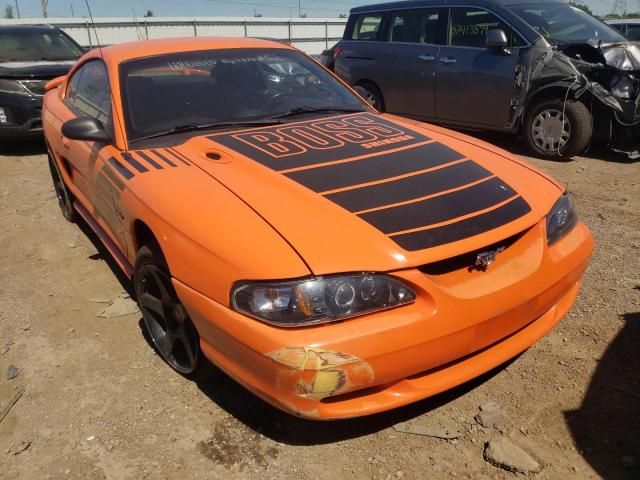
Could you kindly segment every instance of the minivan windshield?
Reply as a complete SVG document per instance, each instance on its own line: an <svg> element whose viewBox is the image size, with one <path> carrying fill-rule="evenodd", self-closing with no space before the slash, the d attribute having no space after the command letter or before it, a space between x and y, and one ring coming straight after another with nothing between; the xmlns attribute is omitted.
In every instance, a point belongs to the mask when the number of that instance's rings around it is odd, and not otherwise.
<svg viewBox="0 0 640 480"><path fill-rule="evenodd" d="M283 122L298 116L303 116L368 110L368 106L315 61L297 51L285 49L225 49L182 52L127 61L120 65L120 78L128 139L132 141L198 129L219 128L244 122Z"/></svg>
<svg viewBox="0 0 640 480"><path fill-rule="evenodd" d="M16 61L20 62L37 61L61 61L76 60L84 53L81 47L64 34L54 29L48 30L40 29L26 30L0 31L0 62Z"/></svg>
<svg viewBox="0 0 640 480"><path fill-rule="evenodd" d="M552 43L558 45L578 43L583 43L589 40L600 40L604 43L624 42L625 38L617 31L583 11L568 4L557 3L536 3L507 5L510 9Z"/></svg>

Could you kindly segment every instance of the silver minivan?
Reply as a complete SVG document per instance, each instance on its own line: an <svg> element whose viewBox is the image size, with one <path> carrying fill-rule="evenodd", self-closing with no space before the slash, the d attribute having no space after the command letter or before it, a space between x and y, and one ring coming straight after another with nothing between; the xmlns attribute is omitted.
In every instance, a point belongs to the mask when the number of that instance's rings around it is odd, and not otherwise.
<svg viewBox="0 0 640 480"><path fill-rule="evenodd" d="M359 88L371 103L381 110L422 120L470 129L521 133L532 152L547 158L567 158L585 151L594 140L631 152L639 146L640 130L640 50L611 27L566 2L558 0L419 0L381 4L352 9L342 40L334 49L336 73L348 83Z"/></svg>

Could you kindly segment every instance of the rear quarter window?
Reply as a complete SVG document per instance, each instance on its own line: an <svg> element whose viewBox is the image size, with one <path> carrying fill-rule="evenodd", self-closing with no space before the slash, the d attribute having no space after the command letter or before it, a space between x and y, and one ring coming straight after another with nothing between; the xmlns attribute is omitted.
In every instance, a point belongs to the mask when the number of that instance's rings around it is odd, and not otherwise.
<svg viewBox="0 0 640 480"><path fill-rule="evenodd" d="M363 14L356 19L351 40L377 40L382 26L383 14Z"/></svg>

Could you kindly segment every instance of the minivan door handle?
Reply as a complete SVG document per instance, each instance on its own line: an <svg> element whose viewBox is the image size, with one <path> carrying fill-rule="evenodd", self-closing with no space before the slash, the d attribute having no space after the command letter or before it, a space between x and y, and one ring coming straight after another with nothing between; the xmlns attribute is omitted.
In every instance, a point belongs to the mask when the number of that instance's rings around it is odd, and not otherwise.
<svg viewBox="0 0 640 480"><path fill-rule="evenodd" d="M435 56L426 54L423 54L418 56L419 59L425 61L431 61L435 60Z"/></svg>
<svg viewBox="0 0 640 480"><path fill-rule="evenodd" d="M440 62L449 65L447 64L451 64L456 63L456 59L451 57L442 57L444 58L440 58Z"/></svg>

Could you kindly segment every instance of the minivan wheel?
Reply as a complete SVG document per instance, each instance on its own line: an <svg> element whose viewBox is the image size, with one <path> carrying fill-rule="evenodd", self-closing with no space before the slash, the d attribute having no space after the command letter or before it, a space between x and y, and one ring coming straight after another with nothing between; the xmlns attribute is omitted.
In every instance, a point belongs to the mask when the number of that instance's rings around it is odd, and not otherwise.
<svg viewBox="0 0 640 480"><path fill-rule="evenodd" d="M592 130L592 120L590 112L584 104L578 101L569 101L565 102L561 99L554 99L541 102L530 109L526 117L524 128L525 139L530 150L543 158L566 160L585 151L588 147L591 140Z"/></svg>
<svg viewBox="0 0 640 480"><path fill-rule="evenodd" d="M366 91L365 100L377 110L384 113L384 102L381 91L379 89L375 84L368 82L364 82L357 85L361 87Z"/></svg>
<svg viewBox="0 0 640 480"><path fill-rule="evenodd" d="M62 214L67 221L73 223L77 220L77 215L73 205L73 196L66 185L50 153L48 155L48 162L54 188L55 192Z"/></svg>

